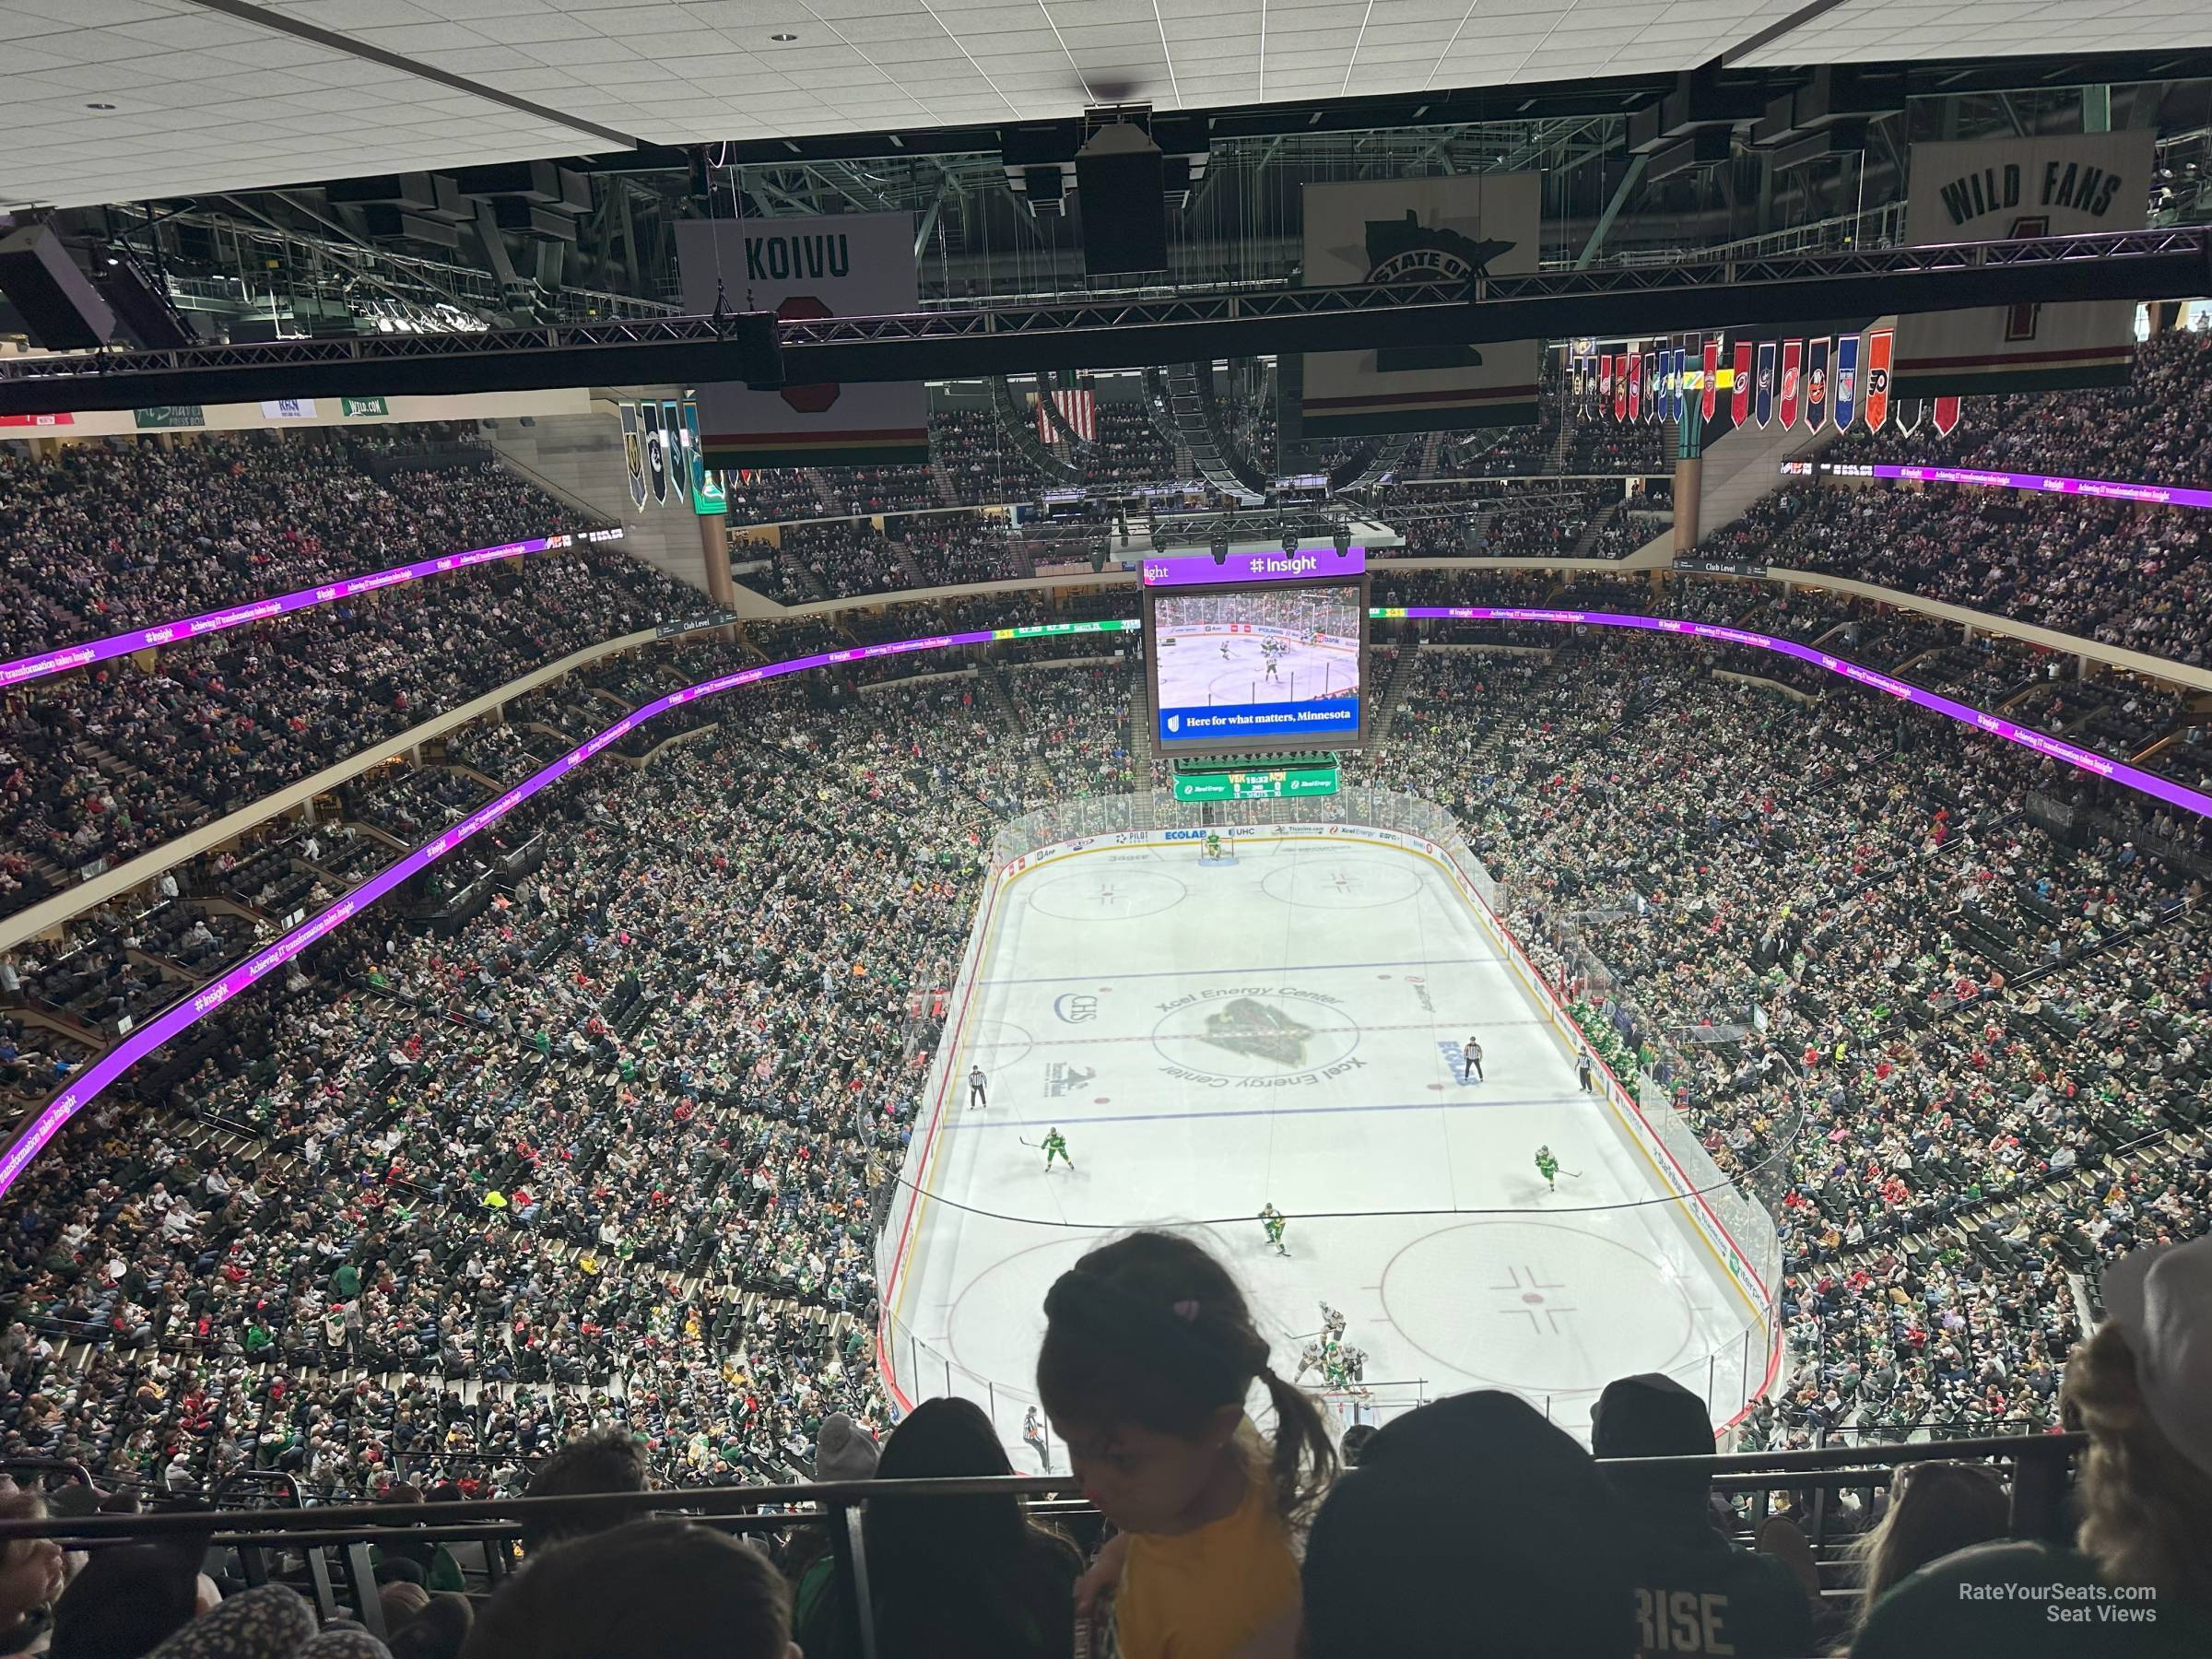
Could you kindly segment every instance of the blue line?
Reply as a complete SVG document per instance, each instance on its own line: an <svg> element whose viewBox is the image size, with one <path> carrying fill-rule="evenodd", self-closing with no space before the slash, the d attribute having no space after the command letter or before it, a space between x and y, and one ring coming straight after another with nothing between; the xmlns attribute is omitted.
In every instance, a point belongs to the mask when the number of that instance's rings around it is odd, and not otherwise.
<svg viewBox="0 0 2212 1659"><path fill-rule="evenodd" d="M1062 982L1078 980L1090 982L1163 977L1193 978L1232 974L1247 976L1320 971L1340 971L1369 968L1423 967L1474 964L1505 966L1504 958L1497 956L1437 959L1416 959L1395 961L1334 963L1283 967L1246 966L1207 970L1184 969L1112 974L1085 974L1076 971L1059 974L976 981L978 985L1002 985Z"/></svg>
<svg viewBox="0 0 2212 1659"><path fill-rule="evenodd" d="M1589 1097L1562 1095L1558 1097L1535 1097L1487 1100L1456 1100L1442 1099L1420 1102L1335 1105L1306 1108L1274 1108L1228 1109L1190 1112L1154 1112L1088 1116L1066 1115L1034 1119L984 1119L964 1114L942 1126L947 1131L978 1128L1029 1128L1050 1127L1071 1122L1085 1125L1125 1123L1194 1122L1200 1120L1416 1111L1460 1111L1541 1105L1568 1105Z"/></svg>

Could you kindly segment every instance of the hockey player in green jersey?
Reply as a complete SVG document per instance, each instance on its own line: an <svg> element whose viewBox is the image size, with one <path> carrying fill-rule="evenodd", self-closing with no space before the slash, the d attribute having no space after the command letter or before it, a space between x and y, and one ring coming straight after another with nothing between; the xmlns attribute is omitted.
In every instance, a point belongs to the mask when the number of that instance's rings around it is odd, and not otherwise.
<svg viewBox="0 0 2212 1659"><path fill-rule="evenodd" d="M1065 1163L1072 1172L1073 1169L1072 1159L1068 1155L1065 1139L1057 1127L1050 1129L1041 1146L1046 1155L1045 1168L1049 1173L1055 1159Z"/></svg>
<svg viewBox="0 0 2212 1659"><path fill-rule="evenodd" d="M1258 1216L1265 1230L1267 1242L1273 1245L1278 1256L1287 1256L1288 1253L1282 1242L1286 1223L1284 1216L1270 1203L1265 1204Z"/></svg>
<svg viewBox="0 0 2212 1659"><path fill-rule="evenodd" d="M1547 1146L1540 1146L1535 1154L1535 1162L1539 1172L1546 1181L1548 1189L1556 1193L1556 1177L1559 1168L1559 1161Z"/></svg>

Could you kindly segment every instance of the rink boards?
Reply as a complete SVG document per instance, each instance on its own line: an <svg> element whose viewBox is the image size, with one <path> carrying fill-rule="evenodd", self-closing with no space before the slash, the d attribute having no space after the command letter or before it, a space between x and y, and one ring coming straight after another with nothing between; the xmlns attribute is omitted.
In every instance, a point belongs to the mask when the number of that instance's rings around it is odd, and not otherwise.
<svg viewBox="0 0 2212 1659"><path fill-rule="evenodd" d="M1408 1379L1559 1394L1561 1412L1606 1382L1518 1337L1481 1299L1575 1305L1620 1336L1583 1350L1585 1371L1639 1359L1640 1277L1692 1304L1687 1333L1644 1330L1651 1371L1744 1332L1712 1386L1717 1423L1771 1382L1776 1354L1770 1284L1633 1098L1604 1071L1597 1099L1572 1091L1572 1026L1464 867L1423 838L1373 826L1325 824L1223 829L1241 873L1203 873L1196 830L1133 831L1065 841L1010 862L989 883L947 1009L947 1030L878 1248L883 1374L900 1405L947 1391L979 1399L1010 1432L1036 1339L1041 1286L1082 1250L1131 1225L1210 1223L1206 1241L1274 1288L1278 1361L1295 1353L1306 1288L1342 1302L1351 1278L1381 1299L1367 1317ZM1290 1241L1308 1261L1247 1263L1255 1180L1294 1218ZM1078 1171L1042 1186L1014 1144L1033 1145L1063 1115ZM1546 1135L1575 1174L1581 1206L1516 1173ZM1465 1030L1482 1035L1495 1077L1478 1088L1453 1069ZM963 1079L971 1062L993 1077L992 1108L969 1113ZM1473 1282L1518 1250L1551 1266L1504 1267L1505 1283ZM1507 1378L1476 1367L1493 1350L1523 1355ZM1411 995L1434 1011L1428 1032L1406 1028ZM1218 1027L1254 1015L1282 1023L1286 1033ZM1267 1051L1278 1041L1313 1051L1312 1065ZM1404 1287L1418 1261L1446 1288ZM1087 1034L1063 1030L1071 1001ZM1417 1342L1406 1331L1460 1333ZM1283 919L1280 945L1261 936ZM1159 952L1181 930L1185 948Z"/></svg>

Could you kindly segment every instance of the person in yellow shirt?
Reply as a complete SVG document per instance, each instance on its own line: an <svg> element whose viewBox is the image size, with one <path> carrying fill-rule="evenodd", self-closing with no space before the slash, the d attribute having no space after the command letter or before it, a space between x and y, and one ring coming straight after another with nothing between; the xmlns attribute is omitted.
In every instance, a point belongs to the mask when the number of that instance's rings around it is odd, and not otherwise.
<svg viewBox="0 0 2212 1659"><path fill-rule="evenodd" d="M1179 1236L1147 1230L1091 1251L1054 1283L1045 1300L1047 1329L1038 1362L1039 1394L1088 1496L1120 1531L1088 1582L1113 1581L1113 1613L1122 1659L1286 1659L1296 1651L1300 1624L1299 1569L1291 1540L1334 1473L1336 1458L1325 1424L1312 1400L1270 1368L1269 1348L1232 1277L1205 1249ZM1271 1447L1248 1420L1244 1404L1255 1382L1264 1387L1279 1423Z"/></svg>

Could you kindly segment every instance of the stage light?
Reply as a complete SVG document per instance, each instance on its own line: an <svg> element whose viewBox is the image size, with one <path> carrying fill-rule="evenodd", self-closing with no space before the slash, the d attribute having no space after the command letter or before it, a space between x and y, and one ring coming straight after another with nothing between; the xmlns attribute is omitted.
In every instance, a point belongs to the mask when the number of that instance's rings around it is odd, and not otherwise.
<svg viewBox="0 0 2212 1659"><path fill-rule="evenodd" d="M1225 532L1216 531L1211 535L1209 541L1209 551L1216 565L1226 565L1229 549L1229 541Z"/></svg>
<svg viewBox="0 0 2212 1659"><path fill-rule="evenodd" d="M1350 537L1347 526L1340 524L1334 528L1332 540L1335 552L1340 558L1347 556L1350 546Z"/></svg>
<svg viewBox="0 0 2212 1659"><path fill-rule="evenodd" d="M1089 561L1094 573L1102 573L1109 557L1110 546L1106 540L1100 539L1092 544ZM1126 531L1124 535L1124 542L1126 543Z"/></svg>

